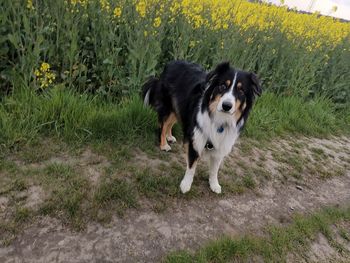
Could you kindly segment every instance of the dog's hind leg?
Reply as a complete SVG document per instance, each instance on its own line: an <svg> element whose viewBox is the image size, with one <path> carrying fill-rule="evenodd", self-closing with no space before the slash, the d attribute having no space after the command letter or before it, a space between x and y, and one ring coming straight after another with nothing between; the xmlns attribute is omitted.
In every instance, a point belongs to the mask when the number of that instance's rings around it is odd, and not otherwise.
<svg viewBox="0 0 350 263"><path fill-rule="evenodd" d="M197 152L193 147L192 143L191 142L185 145L185 146L187 149L187 166L184 178L182 180L180 186L182 193L184 193L188 192L191 188L197 164L197 163L199 156Z"/></svg>
<svg viewBox="0 0 350 263"><path fill-rule="evenodd" d="M167 141L167 134L169 127L169 126L171 123L171 117L170 119L171 114L169 115L168 115L160 125L161 128L159 129L161 130L160 135L160 149L164 151L170 151L171 149L171 148Z"/></svg>
<svg viewBox="0 0 350 263"><path fill-rule="evenodd" d="M174 143L176 142L176 138L172 135L172 129L173 125L177 122L177 119L175 113L171 113L168 119L169 122L166 134L166 140L170 143Z"/></svg>

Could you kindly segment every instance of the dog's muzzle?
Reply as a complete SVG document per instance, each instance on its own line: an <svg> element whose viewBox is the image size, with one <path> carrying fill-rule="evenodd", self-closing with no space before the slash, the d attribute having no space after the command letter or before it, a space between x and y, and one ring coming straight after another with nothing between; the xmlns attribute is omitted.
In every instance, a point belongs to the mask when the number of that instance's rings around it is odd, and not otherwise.
<svg viewBox="0 0 350 263"><path fill-rule="evenodd" d="M229 112L231 109L233 105L232 104L232 103L228 101L224 101L222 104L222 108L224 112Z"/></svg>
<svg viewBox="0 0 350 263"><path fill-rule="evenodd" d="M206 146L205 144L205 149L210 151L211 150L215 149L214 148L213 143L212 145L211 141L207 141Z"/></svg>

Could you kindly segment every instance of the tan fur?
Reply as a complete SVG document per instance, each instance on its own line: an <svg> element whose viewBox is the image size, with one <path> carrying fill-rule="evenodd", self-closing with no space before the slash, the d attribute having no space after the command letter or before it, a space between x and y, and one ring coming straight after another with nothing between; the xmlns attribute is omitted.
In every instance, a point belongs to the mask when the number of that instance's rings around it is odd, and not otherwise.
<svg viewBox="0 0 350 263"><path fill-rule="evenodd" d="M228 88L231 84L231 80L226 80L225 83L227 86Z"/></svg>
<svg viewBox="0 0 350 263"><path fill-rule="evenodd" d="M184 145L183 146L185 151L186 157L187 158L188 154L188 150L189 144L188 143L184 143ZM186 159L186 160L187 160L188 159Z"/></svg>
<svg viewBox="0 0 350 263"><path fill-rule="evenodd" d="M237 87L238 89L242 88L242 83L240 82L237 83Z"/></svg>
<svg viewBox="0 0 350 263"><path fill-rule="evenodd" d="M167 144L167 140L166 138L167 136L171 136L172 133L171 130L174 124L176 123L177 119L174 113L171 113L168 117L164 122L162 126L162 129L160 139L160 146L161 148L165 146Z"/></svg>
<svg viewBox="0 0 350 263"><path fill-rule="evenodd" d="M168 129L167 127L166 135L169 136L167 137L172 136L172 128L173 126L177 121L176 115L173 113L171 113L167 120L168 124Z"/></svg>
<svg viewBox="0 0 350 263"><path fill-rule="evenodd" d="M213 101L211 103L210 101L209 108L210 112L212 113L216 111L217 106L220 101L221 97L220 95L217 95Z"/></svg>
<svg viewBox="0 0 350 263"><path fill-rule="evenodd" d="M240 107L241 105L241 101L237 99L236 98L235 108L235 112L234 116L237 122L237 119L238 121L241 116L243 112L246 107L246 103L245 101L242 107Z"/></svg>

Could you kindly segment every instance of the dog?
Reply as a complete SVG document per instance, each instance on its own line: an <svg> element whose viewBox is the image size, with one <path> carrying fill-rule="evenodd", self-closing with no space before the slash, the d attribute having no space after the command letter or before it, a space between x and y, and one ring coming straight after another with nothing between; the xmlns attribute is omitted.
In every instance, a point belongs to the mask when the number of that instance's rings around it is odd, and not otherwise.
<svg viewBox="0 0 350 263"><path fill-rule="evenodd" d="M209 183L211 190L217 194L221 193L221 187L218 181L218 170L225 156L229 154L242 129L246 123L254 102L256 95L260 96L262 92L260 81L254 73L246 72L232 68L228 62L219 63L213 71L206 72L200 65L180 60L168 62L159 78L152 77L143 85L142 92L144 105L149 105L157 112L160 129L160 149L164 151L171 151L170 143L175 143L176 139L172 134L172 127L178 121L182 124L183 138L186 151L186 158L187 168L180 185L183 194L190 190L198 161L201 156L205 155L209 156Z"/></svg>

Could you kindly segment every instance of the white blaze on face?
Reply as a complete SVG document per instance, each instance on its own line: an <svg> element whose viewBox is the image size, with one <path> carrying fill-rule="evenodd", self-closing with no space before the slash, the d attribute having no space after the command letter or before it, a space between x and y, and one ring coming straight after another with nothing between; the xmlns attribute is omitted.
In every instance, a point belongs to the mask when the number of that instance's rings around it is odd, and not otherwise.
<svg viewBox="0 0 350 263"><path fill-rule="evenodd" d="M234 95L233 94L233 90L236 84L237 78L237 72L236 72L231 86L229 90L222 96L217 106L217 111L219 112L223 112L233 114L235 110L235 104L236 100ZM229 103L233 106L232 107L229 111L224 111L223 108L223 104L224 102Z"/></svg>

